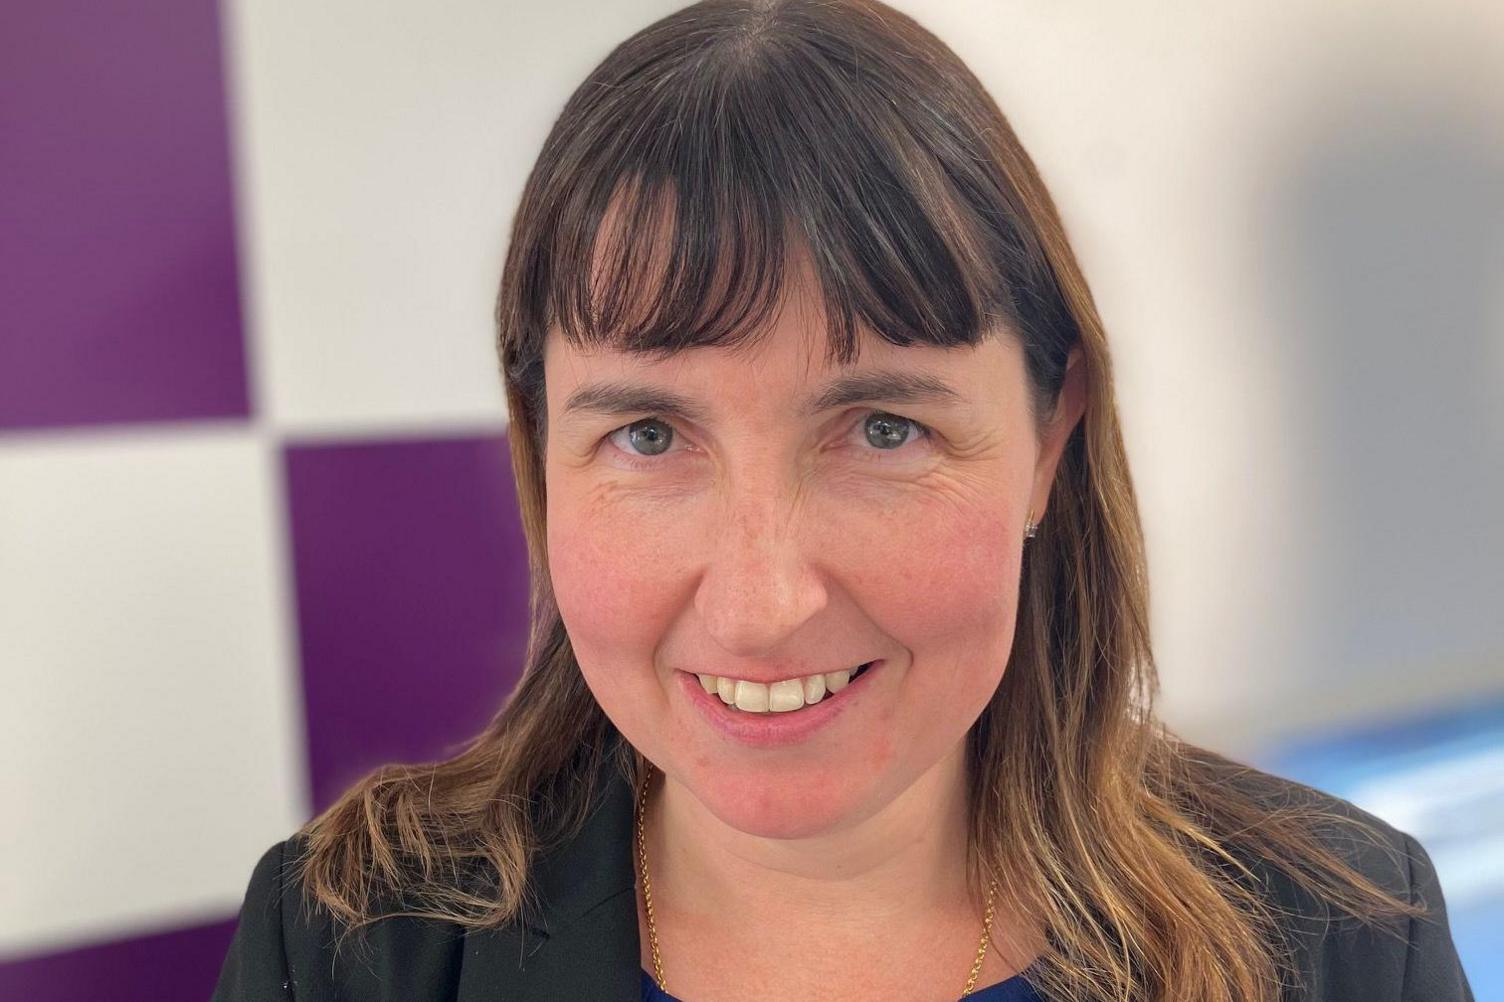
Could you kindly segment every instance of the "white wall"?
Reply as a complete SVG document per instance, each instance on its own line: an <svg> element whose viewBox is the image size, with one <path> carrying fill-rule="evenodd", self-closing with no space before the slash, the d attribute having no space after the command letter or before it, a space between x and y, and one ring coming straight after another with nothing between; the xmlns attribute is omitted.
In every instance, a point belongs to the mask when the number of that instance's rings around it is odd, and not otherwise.
<svg viewBox="0 0 1504 1002"><path fill-rule="evenodd" d="M1034 155L1059 201L1115 345L1120 399L1149 541L1164 714L1186 733L1231 750L1254 749L1284 734L1365 717L1399 715L1504 688L1504 534L1496 514L1504 509L1504 59L1504 6L1454 1L1438 5L1267 2L1256 5L923 3L908 5L976 67Z"/></svg>

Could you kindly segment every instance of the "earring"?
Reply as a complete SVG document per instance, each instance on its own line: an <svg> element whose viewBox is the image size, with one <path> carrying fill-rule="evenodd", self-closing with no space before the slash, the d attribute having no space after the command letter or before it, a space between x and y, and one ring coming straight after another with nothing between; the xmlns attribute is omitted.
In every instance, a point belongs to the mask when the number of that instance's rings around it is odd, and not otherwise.
<svg viewBox="0 0 1504 1002"><path fill-rule="evenodd" d="M1024 536L1025 540L1033 539L1037 533L1038 526L1033 519L1032 507L1029 511L1026 523Z"/></svg>

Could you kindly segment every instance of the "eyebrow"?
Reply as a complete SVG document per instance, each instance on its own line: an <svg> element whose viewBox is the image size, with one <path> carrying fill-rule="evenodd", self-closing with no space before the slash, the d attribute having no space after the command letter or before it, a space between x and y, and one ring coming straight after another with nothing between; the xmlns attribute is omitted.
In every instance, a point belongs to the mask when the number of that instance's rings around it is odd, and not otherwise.
<svg viewBox="0 0 1504 1002"><path fill-rule="evenodd" d="M879 370L839 377L806 399L802 404L803 414L810 415L854 403L873 402L915 403L934 402L953 405L964 401L963 395L946 383L931 375L898 370ZM586 412L609 415L647 412L657 416L674 417L694 423L708 423L709 411L693 398L668 390L619 381L606 381L584 385L574 391L564 405L560 416Z"/></svg>

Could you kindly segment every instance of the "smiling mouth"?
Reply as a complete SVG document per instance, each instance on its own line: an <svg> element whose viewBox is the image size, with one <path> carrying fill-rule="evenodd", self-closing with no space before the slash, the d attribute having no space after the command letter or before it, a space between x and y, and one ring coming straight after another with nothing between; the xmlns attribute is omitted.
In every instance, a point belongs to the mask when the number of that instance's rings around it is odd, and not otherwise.
<svg viewBox="0 0 1504 1002"><path fill-rule="evenodd" d="M707 693L718 697L727 709L757 715L794 713L838 697L848 685L864 675L877 662L866 662L851 669L766 684L700 674L700 683Z"/></svg>

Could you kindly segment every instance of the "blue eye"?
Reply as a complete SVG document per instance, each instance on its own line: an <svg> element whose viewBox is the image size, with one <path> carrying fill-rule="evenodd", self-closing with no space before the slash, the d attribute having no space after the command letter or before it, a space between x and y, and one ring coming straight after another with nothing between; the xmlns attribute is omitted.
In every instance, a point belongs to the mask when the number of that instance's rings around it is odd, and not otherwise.
<svg viewBox="0 0 1504 1002"><path fill-rule="evenodd" d="M611 437L623 432L627 432L627 437L634 447L641 447L648 456L659 455L666 451L673 438L672 426L657 418L649 417L634 422L613 431Z"/></svg>
<svg viewBox="0 0 1504 1002"><path fill-rule="evenodd" d="M873 411L864 419L863 426L867 441L881 451L895 451L911 440L905 429L912 428L917 429L918 437L923 438L929 435L928 429L911 419L881 411ZM871 432L875 428L880 429L876 435Z"/></svg>
<svg viewBox="0 0 1504 1002"><path fill-rule="evenodd" d="M632 467L645 468L654 465L651 458L669 453L674 437L674 426L657 417L650 416L616 428L605 437ZM864 433L864 441L872 447L858 450L868 454L868 461L883 462L890 461L870 454L902 452L904 446L918 440L927 440L933 434L928 427L914 420L884 411L867 411L858 425Z"/></svg>

